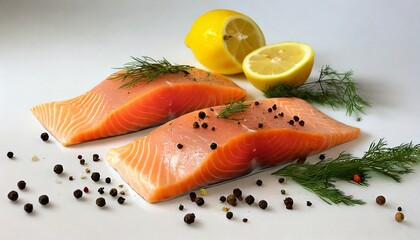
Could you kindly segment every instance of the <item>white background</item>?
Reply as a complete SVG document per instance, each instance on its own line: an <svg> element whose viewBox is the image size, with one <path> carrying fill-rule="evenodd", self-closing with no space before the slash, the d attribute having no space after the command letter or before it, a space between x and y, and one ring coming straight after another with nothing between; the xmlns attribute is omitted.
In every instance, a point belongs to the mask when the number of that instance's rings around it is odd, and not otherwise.
<svg viewBox="0 0 420 240"><path fill-rule="evenodd" d="M195 18L208 10L226 8L244 13L254 19L264 32L267 43L286 41L302 41L314 47L316 57L313 72L309 80L315 80L322 65L328 65L339 71L354 70L354 80L360 84L361 94L373 103L360 122L355 121L356 116L346 116L344 110L333 111L327 107L317 107L338 120L362 128L361 138L326 152L328 157L334 157L343 150L361 156L371 142L385 137L391 147L406 142L420 143L419 110L420 3L414 0L384 1L201 1L194 0L161 1L46 1L0 0L0 239L283 239L414 239L420 237L420 166L415 167L416 173L404 176L402 184L374 174L368 188L346 183L337 184L346 192L366 201L364 206L328 205L290 180L281 186L271 174L275 169L207 189L206 204L200 208L191 203L186 196L158 204L149 204L127 188L126 204L121 206L106 193L107 207L101 210L94 204L99 186L109 189L110 185L79 179L84 167L79 165L77 155L82 153L92 171L99 171L103 177L112 176L112 187L123 183L118 175L107 166L104 156L109 148L122 145L145 134L150 130L64 148L52 137L46 144L38 137L44 130L29 110L32 105L78 96L92 88L133 56L165 57L172 62L202 67L184 44L184 38ZM227 195L235 187L241 188L243 192L268 201L269 206L266 210L242 205L232 209L235 216L231 221L227 220L218 199L220 195ZM249 99L262 98L262 94L252 87L241 74L230 78L249 91ZM27 189L19 192L19 201L12 203L5 197L21 178L27 182ZM295 209L291 211L284 209L282 189L295 200ZM92 191L79 201L73 198L72 191L86 186ZM399 224L393 219L398 206L402 207L407 220ZM193 225L185 225L182 217L188 212L194 212L197 218ZM48 194L52 203L44 208L37 201L40 194ZM57 163L64 164L64 176L56 176L51 169ZM387 198L386 206L375 205L375 197L381 194ZM29 215L22 210L26 201L34 204L34 212ZM91 159L93 152L101 155L101 161L95 164ZM16 154L12 161L5 156L9 150ZM258 178L263 180L263 187L257 187L254 183ZM181 202L185 207L184 212L177 209ZM306 200L312 201L313 207L306 207ZM30 159L35 155L40 158L36 163ZM67 179L71 174L76 178L71 182ZM244 217L250 220L246 223L241 222ZM316 155L308 160L315 161Z"/></svg>

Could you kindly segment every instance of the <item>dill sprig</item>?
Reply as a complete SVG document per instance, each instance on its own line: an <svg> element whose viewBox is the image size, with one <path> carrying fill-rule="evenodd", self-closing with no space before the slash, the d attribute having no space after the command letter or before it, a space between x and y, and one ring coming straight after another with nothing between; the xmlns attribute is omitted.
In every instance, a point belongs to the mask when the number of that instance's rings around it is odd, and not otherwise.
<svg viewBox="0 0 420 240"><path fill-rule="evenodd" d="M238 102L230 102L225 108L220 111L217 117L220 118L227 118L237 113L245 112L250 105L251 104L244 103L244 101L240 101ZM232 119L235 120L237 119Z"/></svg>
<svg viewBox="0 0 420 240"><path fill-rule="evenodd" d="M130 80L122 84L120 88L128 87L133 85L141 81L151 82L159 76L163 74L172 73L177 73L182 72L186 74L189 74L188 70L194 67L188 65L184 65L172 64L164 58L161 60L156 60L150 57L144 56L140 58L138 57L131 57L134 61L127 63L122 67L115 69L126 70L122 73L115 73L115 77L122 78L123 82L130 78Z"/></svg>
<svg viewBox="0 0 420 240"><path fill-rule="evenodd" d="M349 205L364 204L364 201L357 199L350 195L347 195L336 187L333 182L337 180L342 180L351 182L352 177L357 173L363 180L358 185L368 186L367 179L371 177L369 174L375 172L390 178L398 182L402 181L401 175L414 172L413 166L420 163L420 144L406 143L390 148L384 140L380 139L377 143L373 142L365 154L360 159L348 153L341 153L337 158L322 160L314 164L304 163L305 164L293 163L288 165L273 173L275 175L287 177L293 180L308 190L313 192L326 202L330 204L334 203L337 204L342 203Z"/></svg>
<svg viewBox="0 0 420 240"><path fill-rule="evenodd" d="M346 114L350 115L354 112L364 113L364 108L370 106L370 103L359 96L357 92L357 84L352 79L353 71L347 71L343 73L338 73L327 65L322 67L320 73L318 81L306 83L298 87L285 84L279 84L268 89L264 92L265 96L270 98L275 97L296 97L301 98L310 102L316 103L324 105L329 105L333 108L346 107Z"/></svg>

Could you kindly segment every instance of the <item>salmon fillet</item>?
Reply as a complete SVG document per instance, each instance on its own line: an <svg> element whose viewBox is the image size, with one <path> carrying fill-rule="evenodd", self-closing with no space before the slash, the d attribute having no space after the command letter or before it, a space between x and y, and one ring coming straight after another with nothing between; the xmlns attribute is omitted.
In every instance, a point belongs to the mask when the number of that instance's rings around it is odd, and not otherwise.
<svg viewBox="0 0 420 240"><path fill-rule="evenodd" d="M232 116L235 120L230 119L218 118L218 113L227 106L219 106L191 112L173 120L155 129L147 135L119 148L111 149L107 154L107 161L137 193L150 202L156 202L172 198L201 186L234 178L246 174L257 166L266 167L286 163L293 160L320 152L342 143L355 139L360 135L360 129L346 125L327 116L303 100L295 98L277 98L263 100L256 102L244 102L250 104L246 111Z"/></svg>
<svg viewBox="0 0 420 240"><path fill-rule="evenodd" d="M87 141L126 133L158 125L183 114L194 110L244 99L246 95L246 91L239 87L229 79L221 75L204 71L193 67L189 73L167 74L162 75L150 82L139 82L130 88L120 88L123 79L117 79L113 74L91 90L82 95L69 100L46 103L32 107L31 110L41 124L65 146ZM129 77L126 81L130 81Z"/></svg>

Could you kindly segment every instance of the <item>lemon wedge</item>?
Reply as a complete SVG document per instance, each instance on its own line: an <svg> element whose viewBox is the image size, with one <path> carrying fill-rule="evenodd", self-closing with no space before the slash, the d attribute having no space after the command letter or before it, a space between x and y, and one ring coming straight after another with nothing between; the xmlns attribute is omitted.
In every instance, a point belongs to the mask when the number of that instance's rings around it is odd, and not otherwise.
<svg viewBox="0 0 420 240"><path fill-rule="evenodd" d="M306 81L310 74L313 66L314 58L314 52L311 46L298 42L281 42L262 47L251 52L244 58L242 67L247 79L257 88L263 91L280 83L289 84L297 87L301 85Z"/></svg>
<svg viewBox="0 0 420 240"><path fill-rule="evenodd" d="M230 10L222 9L217 9L205 13L197 18L185 38L185 43L193 52L198 61L204 66L213 71L223 74L236 74L242 72L242 63L244 58L252 51L265 45L265 39L262 32L256 23L249 17L241 13Z"/></svg>

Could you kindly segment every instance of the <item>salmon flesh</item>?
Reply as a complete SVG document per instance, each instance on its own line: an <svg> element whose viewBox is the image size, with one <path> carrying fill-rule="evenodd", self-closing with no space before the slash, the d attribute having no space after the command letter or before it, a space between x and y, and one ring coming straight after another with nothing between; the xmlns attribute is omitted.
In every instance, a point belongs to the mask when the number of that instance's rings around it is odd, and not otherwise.
<svg viewBox="0 0 420 240"><path fill-rule="evenodd" d="M147 135L119 148L111 149L107 154L107 161L137 193L150 203L170 199L202 186L242 176L257 167L267 167L282 164L326 150L337 145L357 138L360 134L359 128L352 127L337 121L324 114L303 100L295 98L274 98L244 103L250 105L245 112L235 114L226 118L218 118L219 112L226 107L225 105L194 111L168 122L152 131Z"/></svg>
<svg viewBox="0 0 420 240"><path fill-rule="evenodd" d="M198 109L240 100L246 98L246 91L224 76L195 68L188 70L189 74L184 73L164 74L150 82L143 81L137 83L133 86L125 88L119 88L124 82L112 75L84 94L69 100L46 103L32 107L31 111L41 123L62 145L66 146L90 140L98 139L122 134L143 129L161 124L181 115Z"/></svg>

